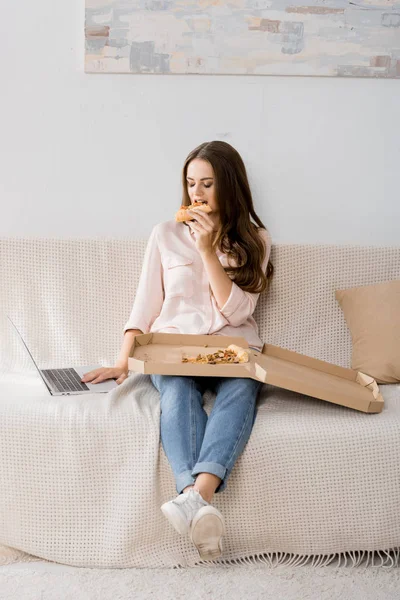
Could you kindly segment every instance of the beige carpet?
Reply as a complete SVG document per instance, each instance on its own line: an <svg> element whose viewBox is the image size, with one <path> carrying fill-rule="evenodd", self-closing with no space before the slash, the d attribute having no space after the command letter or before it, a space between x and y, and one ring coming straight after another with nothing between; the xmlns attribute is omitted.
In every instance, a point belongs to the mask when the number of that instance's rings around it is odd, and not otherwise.
<svg viewBox="0 0 400 600"><path fill-rule="evenodd" d="M0 567L0 600L7 600L179 600L183 599L200 600L345 600L400 600L400 567L390 567L391 562L375 554L369 563L355 567L350 564L338 566L337 562L321 567L311 565L291 566L279 564L279 556L275 564L215 566L207 566L182 569L94 569L71 567L46 562L16 563Z"/></svg>

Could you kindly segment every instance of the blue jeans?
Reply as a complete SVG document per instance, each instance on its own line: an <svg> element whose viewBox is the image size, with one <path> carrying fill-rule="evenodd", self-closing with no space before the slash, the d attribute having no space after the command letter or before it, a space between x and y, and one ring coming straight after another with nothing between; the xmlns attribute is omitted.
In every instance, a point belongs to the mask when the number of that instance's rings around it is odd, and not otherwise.
<svg viewBox="0 0 400 600"><path fill-rule="evenodd" d="M161 411L160 424L161 442L174 474L178 495L186 487L194 483L197 475L202 472L214 474L222 480L215 492L220 492L225 489L227 480L236 460L243 450L250 436L257 413L256 402L261 383L253 379L156 375L151 375L151 380L160 394L160 407ZM209 418L203 407L203 393L209 388L217 394Z"/></svg>

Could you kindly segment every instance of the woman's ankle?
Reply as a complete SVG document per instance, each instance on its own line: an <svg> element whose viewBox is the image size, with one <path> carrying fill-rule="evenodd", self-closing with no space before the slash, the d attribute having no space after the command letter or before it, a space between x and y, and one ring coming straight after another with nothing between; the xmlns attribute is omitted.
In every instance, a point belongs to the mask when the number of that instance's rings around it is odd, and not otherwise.
<svg viewBox="0 0 400 600"><path fill-rule="evenodd" d="M200 487L193 486L193 489L198 492L203 499L204 500L208 503L210 504L212 500L214 494L211 491L211 493L205 490Z"/></svg>
<svg viewBox="0 0 400 600"><path fill-rule="evenodd" d="M213 494L207 494L205 491L195 487L195 483L191 485L186 487L181 493L187 493L192 489L193 489L199 493L200 495L206 502L211 503L212 498Z"/></svg>

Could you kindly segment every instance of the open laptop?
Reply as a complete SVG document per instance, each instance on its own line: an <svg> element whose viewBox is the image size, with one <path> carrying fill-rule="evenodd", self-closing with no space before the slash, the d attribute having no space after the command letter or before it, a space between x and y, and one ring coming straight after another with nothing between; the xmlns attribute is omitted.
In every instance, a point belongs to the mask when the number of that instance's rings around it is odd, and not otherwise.
<svg viewBox="0 0 400 600"><path fill-rule="evenodd" d="M8 315L7 317L17 333L50 394L55 396L84 394L93 393L104 393L109 391L118 386L114 379L94 384L80 382L84 374L97 368L101 368L101 365L92 365L80 367L75 367L56 369L40 369L36 363L21 333Z"/></svg>

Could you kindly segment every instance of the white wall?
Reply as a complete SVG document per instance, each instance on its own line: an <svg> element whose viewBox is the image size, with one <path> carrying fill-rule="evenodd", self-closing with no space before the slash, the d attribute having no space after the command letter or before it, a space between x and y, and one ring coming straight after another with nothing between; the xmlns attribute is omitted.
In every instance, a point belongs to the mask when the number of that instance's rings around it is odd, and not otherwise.
<svg viewBox="0 0 400 600"><path fill-rule="evenodd" d="M237 148L247 165L258 214L269 228L275 243L346 243L399 246L400 100L400 80L249 76L89 75L83 72L84 34L84 0L64 2L20 0L3 6L0 28L1 93L0 98L0 191L1 205L0 236L86 237L109 236L122 237L147 236L155 222L172 218L179 203L181 170L185 157L197 144L214 139L224 139Z"/></svg>

